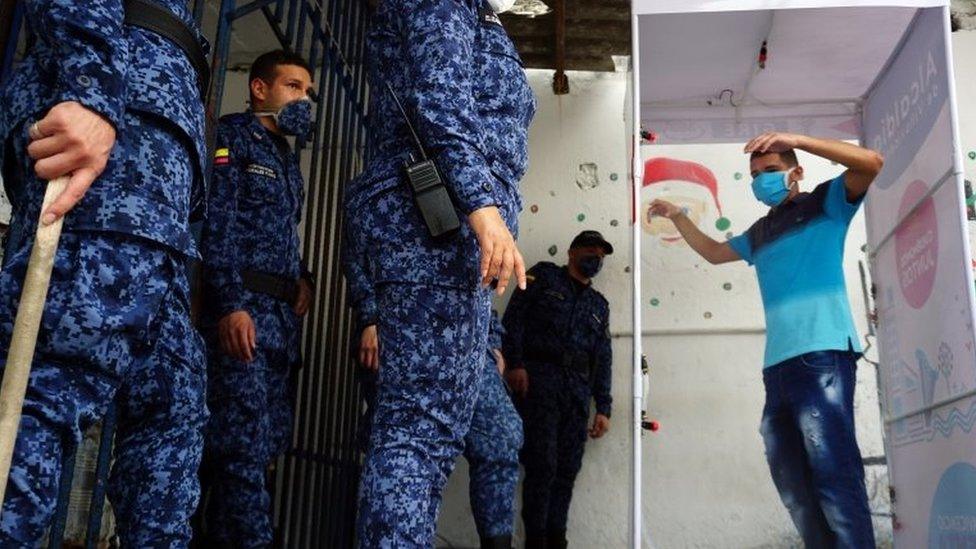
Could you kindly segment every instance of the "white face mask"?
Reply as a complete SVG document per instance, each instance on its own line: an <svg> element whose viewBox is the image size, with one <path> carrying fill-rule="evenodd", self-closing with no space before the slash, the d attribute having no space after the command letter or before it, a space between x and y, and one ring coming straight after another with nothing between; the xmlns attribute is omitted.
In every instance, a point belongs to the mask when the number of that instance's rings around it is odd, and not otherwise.
<svg viewBox="0 0 976 549"><path fill-rule="evenodd" d="M502 13L511 9L515 5L516 0L488 0L488 3L495 13Z"/></svg>

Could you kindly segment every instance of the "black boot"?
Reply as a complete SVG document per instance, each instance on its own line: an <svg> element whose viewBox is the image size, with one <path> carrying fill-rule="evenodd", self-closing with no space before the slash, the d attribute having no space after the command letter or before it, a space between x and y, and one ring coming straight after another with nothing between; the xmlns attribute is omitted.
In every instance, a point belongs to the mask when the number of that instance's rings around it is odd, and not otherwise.
<svg viewBox="0 0 976 549"><path fill-rule="evenodd" d="M525 540L525 549L548 549L547 538L544 536L542 536L527 534Z"/></svg>
<svg viewBox="0 0 976 549"><path fill-rule="evenodd" d="M509 533L508 535L498 536L487 538L481 537L481 549L512 549L512 537Z"/></svg>
<svg viewBox="0 0 976 549"><path fill-rule="evenodd" d="M547 536L548 542L547 549L567 549L568 543L565 529L560 531L549 531Z"/></svg>

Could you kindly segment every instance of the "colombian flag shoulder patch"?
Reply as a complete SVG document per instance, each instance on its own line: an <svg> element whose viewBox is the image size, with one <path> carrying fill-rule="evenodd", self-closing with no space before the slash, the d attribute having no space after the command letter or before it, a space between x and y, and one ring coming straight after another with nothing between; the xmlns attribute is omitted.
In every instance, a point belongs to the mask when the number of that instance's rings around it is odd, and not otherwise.
<svg viewBox="0 0 976 549"><path fill-rule="evenodd" d="M214 165L222 165L230 163L230 152L228 148L219 148L215 151L214 158Z"/></svg>

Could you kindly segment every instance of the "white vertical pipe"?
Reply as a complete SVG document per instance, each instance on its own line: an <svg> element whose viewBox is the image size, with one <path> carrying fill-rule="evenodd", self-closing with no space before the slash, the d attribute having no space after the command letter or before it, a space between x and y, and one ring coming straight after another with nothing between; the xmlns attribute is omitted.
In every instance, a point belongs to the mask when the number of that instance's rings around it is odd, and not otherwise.
<svg viewBox="0 0 976 549"><path fill-rule="evenodd" d="M633 549L641 549L642 527L642 438L641 413L643 409L642 345L641 300L641 246L640 221L638 217L642 173L640 128L641 124L641 115L639 27L637 16L632 5L631 23L632 31L632 102L633 114L631 186L632 196L632 285L633 297L632 301L633 329L633 376L632 380L633 410L632 442L633 448L631 473L632 481L632 513L631 524Z"/></svg>

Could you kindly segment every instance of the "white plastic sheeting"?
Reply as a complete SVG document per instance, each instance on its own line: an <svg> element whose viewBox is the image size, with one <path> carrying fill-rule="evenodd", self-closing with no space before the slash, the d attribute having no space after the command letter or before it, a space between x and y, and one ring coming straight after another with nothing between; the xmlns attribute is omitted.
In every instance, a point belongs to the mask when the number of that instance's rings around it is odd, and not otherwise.
<svg viewBox="0 0 976 549"><path fill-rule="evenodd" d="M767 129L801 132L842 139L856 139L860 132L858 115L863 102L907 30L917 10L904 7L875 8L845 7L792 10L762 10L684 14L664 14L639 17L641 118L644 129L654 133L659 143L739 142ZM765 69L757 63L764 41L766 45Z"/></svg>

